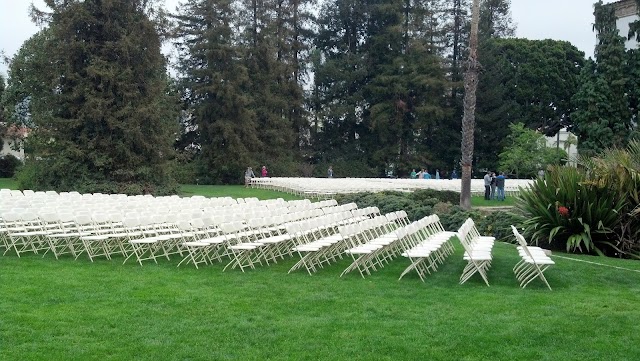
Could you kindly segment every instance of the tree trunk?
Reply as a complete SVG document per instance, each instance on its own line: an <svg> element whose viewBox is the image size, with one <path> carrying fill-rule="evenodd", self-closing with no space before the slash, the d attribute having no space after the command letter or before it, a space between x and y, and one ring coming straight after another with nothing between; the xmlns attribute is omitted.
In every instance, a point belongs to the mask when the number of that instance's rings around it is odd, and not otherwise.
<svg viewBox="0 0 640 361"><path fill-rule="evenodd" d="M474 144L475 117L476 99L476 93L478 82L478 72L479 64L477 59L478 39L479 11L479 4L480 0L473 0L471 30L470 37L468 67L465 74L464 83L465 92L464 101L464 113L462 123L461 166L462 170L461 185L460 206L467 210L471 208L471 179Z"/></svg>

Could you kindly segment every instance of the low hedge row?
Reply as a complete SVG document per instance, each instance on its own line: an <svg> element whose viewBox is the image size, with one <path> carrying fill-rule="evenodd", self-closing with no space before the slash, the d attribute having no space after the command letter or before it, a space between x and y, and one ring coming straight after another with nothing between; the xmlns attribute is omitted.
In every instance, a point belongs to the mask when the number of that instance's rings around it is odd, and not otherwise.
<svg viewBox="0 0 640 361"><path fill-rule="evenodd" d="M483 213L476 210L467 211L454 204L458 202L459 194L455 192L430 190L423 190L412 193L390 192L345 194L336 196L337 203L342 204L354 202L361 208L372 206L378 207L382 214L400 210L406 211L410 220L414 221L432 214L437 214L446 230L456 231L468 217L472 218L481 234L496 237L498 241L515 242L510 226L514 225L520 227L524 219L520 214L510 212L500 211Z"/></svg>

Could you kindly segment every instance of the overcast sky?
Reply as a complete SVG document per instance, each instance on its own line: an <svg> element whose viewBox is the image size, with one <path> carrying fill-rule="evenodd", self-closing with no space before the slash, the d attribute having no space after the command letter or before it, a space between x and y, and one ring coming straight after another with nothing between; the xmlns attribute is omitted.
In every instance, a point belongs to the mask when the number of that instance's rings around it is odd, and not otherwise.
<svg viewBox="0 0 640 361"><path fill-rule="evenodd" d="M585 52L587 57L592 56L595 43L595 36L592 30L593 16L593 4L597 0L512 0L511 4L513 21L517 24L516 36L531 39L552 39L569 41L581 50ZM38 29L29 19L28 10L31 0L0 0L0 51L9 56L14 55L24 41L34 34ZM174 10L179 0L165 0L166 5L169 10ZM37 7L45 8L43 0L34 0L33 2ZM6 75L6 64L0 64L0 72ZM614 0L604 0L606 4Z"/></svg>

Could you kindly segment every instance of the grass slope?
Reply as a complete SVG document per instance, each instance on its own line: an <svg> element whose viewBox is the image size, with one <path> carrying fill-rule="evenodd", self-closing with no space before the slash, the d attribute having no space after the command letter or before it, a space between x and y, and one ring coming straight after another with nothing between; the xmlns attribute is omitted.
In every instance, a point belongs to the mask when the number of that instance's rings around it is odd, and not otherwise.
<svg viewBox="0 0 640 361"><path fill-rule="evenodd" d="M17 189L17 185L16 181L11 178L0 178L0 189Z"/></svg>
<svg viewBox="0 0 640 361"><path fill-rule="evenodd" d="M207 197L216 197L229 196L235 198L256 197L260 199L265 199L282 198L285 200L290 200L303 199L299 197L288 193L262 189L246 188L241 185L181 185L180 189L181 195L185 196L198 195L203 195Z"/></svg>
<svg viewBox="0 0 640 361"><path fill-rule="evenodd" d="M460 286L458 278L464 265L459 245L458 252L423 284L415 274L396 280L408 261L400 258L365 280L354 274L338 277L349 262L344 259L312 276L302 272L286 274L294 259L244 273L234 270L222 272L223 264L217 264L196 270L192 267L176 268L177 260L143 265L102 260L92 263L83 258L75 261L67 257L57 261L50 256L27 255L19 259L12 254L0 258L0 360L407 360L638 360L640 273L556 258L557 265L546 274L555 291L550 291L537 281L524 290L519 288L511 271L518 257L512 245L496 244L494 265L489 272L491 287L486 287L478 277ZM616 260L616 266L638 269L638 262ZM570 256L584 260L601 260L594 257Z"/></svg>

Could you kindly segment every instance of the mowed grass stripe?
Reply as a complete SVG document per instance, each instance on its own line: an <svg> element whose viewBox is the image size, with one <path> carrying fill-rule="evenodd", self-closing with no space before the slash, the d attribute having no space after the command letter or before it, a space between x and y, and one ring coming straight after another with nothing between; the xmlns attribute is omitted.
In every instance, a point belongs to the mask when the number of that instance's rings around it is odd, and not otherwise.
<svg viewBox="0 0 640 361"><path fill-rule="evenodd" d="M303 272L285 273L296 260L291 259L244 273L235 270L222 272L223 264L217 264L197 270L191 267L176 268L177 260L148 263L141 267L132 262L122 265L119 260L90 262L83 258L75 261L67 257L57 261L49 256L27 255L19 259L12 255L0 258L0 359L9 360L424 360L640 360L640 351L637 347L639 285L640 275L557 258L557 265L546 273L554 291L535 281L526 290L519 289L511 269L519 258L512 245L496 244L494 264L489 272L491 287L486 287L479 277L459 286L458 279L464 265L458 243L458 252L423 284L414 273L397 280L408 261L399 258L364 280L356 272L339 279L339 274L350 262L345 259L311 276Z"/></svg>

